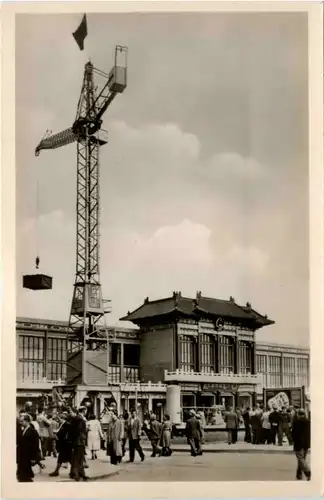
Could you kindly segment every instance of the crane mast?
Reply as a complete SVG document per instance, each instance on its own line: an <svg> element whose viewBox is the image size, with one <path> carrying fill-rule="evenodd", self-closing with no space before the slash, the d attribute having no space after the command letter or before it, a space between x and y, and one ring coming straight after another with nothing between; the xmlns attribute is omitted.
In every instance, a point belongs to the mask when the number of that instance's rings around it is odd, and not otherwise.
<svg viewBox="0 0 324 500"><path fill-rule="evenodd" d="M36 148L35 154L39 155L41 150L58 148L76 142L77 144L77 189L76 212L76 269L74 287L69 319L71 352L68 364L72 370L72 378L85 385L94 383L105 385L109 383L109 336L105 316L105 311L100 278L100 171L100 148L108 142L107 133L101 129L103 115L118 93L122 93L127 85L127 47L117 45L115 51L115 63L109 75L94 68L91 62L86 63L81 91L75 120L72 127L56 134L45 137ZM95 75L104 78L104 83L99 91L94 78ZM124 56L123 64L120 64L120 55Z"/></svg>

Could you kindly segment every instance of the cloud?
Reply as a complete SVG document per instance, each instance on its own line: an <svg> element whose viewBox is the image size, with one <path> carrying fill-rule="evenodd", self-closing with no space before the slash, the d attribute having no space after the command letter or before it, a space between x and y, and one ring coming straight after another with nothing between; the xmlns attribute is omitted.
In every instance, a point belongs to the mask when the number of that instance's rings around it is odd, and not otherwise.
<svg viewBox="0 0 324 500"><path fill-rule="evenodd" d="M308 341L308 242L307 47L307 16L248 14L239 17L224 13L216 15L90 15L89 35L84 53L79 52L71 34L79 23L79 16L28 16L17 21L17 97L16 101L17 179L17 253L18 313L67 320L74 281L75 253L76 145L41 154L36 160L33 151L47 128L57 132L70 126L73 121L82 81L84 63L90 56L98 68L109 71L116 39L130 46L127 90L115 99L105 114L103 127L109 131L109 142L101 151L100 189L101 195L101 278L105 297L113 299L111 323L142 302L144 297L162 297L178 289L191 296L199 289L207 295L226 298L232 295L240 302L251 301L254 307L275 320L276 325L259 333L270 340L303 343ZM43 271L53 275L53 290L49 293L33 293L20 289L22 273L33 271L38 246ZM36 181L40 186L40 212L36 213ZM52 46L58 32L62 33L59 46ZM304 313L297 318L296 310Z"/></svg>

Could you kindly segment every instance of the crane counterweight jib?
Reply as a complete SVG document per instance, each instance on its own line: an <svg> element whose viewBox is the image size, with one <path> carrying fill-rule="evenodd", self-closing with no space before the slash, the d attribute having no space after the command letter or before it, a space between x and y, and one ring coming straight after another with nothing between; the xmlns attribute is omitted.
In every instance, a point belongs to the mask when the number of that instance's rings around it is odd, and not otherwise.
<svg viewBox="0 0 324 500"><path fill-rule="evenodd" d="M77 141L77 135L73 131L71 127L58 133L47 137L42 140L37 147L35 151L35 155L38 156L41 150L48 149L55 149L72 143Z"/></svg>

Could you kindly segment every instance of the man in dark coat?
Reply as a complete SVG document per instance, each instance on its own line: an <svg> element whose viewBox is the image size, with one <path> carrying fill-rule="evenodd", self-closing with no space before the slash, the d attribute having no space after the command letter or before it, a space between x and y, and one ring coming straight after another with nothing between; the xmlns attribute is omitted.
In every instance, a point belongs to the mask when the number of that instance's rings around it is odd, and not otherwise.
<svg viewBox="0 0 324 500"><path fill-rule="evenodd" d="M242 415L244 423L245 432L244 441L248 443L251 443L251 436L250 417L250 407L249 407L245 410L244 410Z"/></svg>
<svg viewBox="0 0 324 500"><path fill-rule="evenodd" d="M63 414L61 417L62 422L57 432L57 437L56 448L58 452L57 464L55 469L52 473L48 474L52 477L59 476L59 471L61 467L64 463L71 463L72 455L72 448L73 446L71 432L72 431L71 426L72 417L67 415L68 414Z"/></svg>
<svg viewBox="0 0 324 500"><path fill-rule="evenodd" d="M299 409L293 423L292 432L292 438L294 447L294 451L297 459L297 464L296 479L301 480L304 474L308 480L312 479L311 478L311 471L309 466L307 462L307 456L310 446L310 422L306 415L305 410Z"/></svg>
<svg viewBox="0 0 324 500"><path fill-rule="evenodd" d="M129 462L134 462L135 456L135 451L136 449L141 458L141 461L144 461L145 456L140 443L141 431L141 424L137 415L137 411L133 411L129 420L128 425L129 450Z"/></svg>
<svg viewBox="0 0 324 500"><path fill-rule="evenodd" d="M152 453L151 457L155 457L158 454L160 454L161 450L158 445L161 435L161 431L162 425L158 421L155 414L151 414L151 418L150 427L148 431L148 436L151 442L152 448Z"/></svg>
<svg viewBox="0 0 324 500"><path fill-rule="evenodd" d="M188 443L190 446L191 455L193 456L202 455L201 443L203 436L203 432L200 421L196 418L194 410L189 411L190 418L186 421L186 434Z"/></svg>
<svg viewBox="0 0 324 500"><path fill-rule="evenodd" d="M282 445L284 434L287 438L290 446L292 444L291 429L290 425L291 419L290 412L288 412L286 408L282 408L280 413L281 415L281 425L279 426L278 443L280 445Z"/></svg>
<svg viewBox="0 0 324 500"><path fill-rule="evenodd" d="M36 464L38 458L39 448L39 437L37 432L31 424L31 418L29 414L24 414L21 420L22 428L20 432L17 424L17 478L19 482L33 482L34 472L33 474L32 466Z"/></svg>
<svg viewBox="0 0 324 500"><path fill-rule="evenodd" d="M83 406L79 408L78 413L72 420L71 438L73 445L71 461L71 469L70 476L77 481L80 481L80 477L84 480L88 479L86 475L85 476L84 465L85 454L87 439L87 428L85 415L87 410L87 408Z"/></svg>
<svg viewBox="0 0 324 500"><path fill-rule="evenodd" d="M272 442L275 446L276 442L276 436L278 436L278 445L280 445L280 428L282 421L281 414L278 412L277 407L274 406L269 416L269 421L271 425L271 432Z"/></svg>
<svg viewBox="0 0 324 500"><path fill-rule="evenodd" d="M224 417L224 422L225 422L228 435L228 444L230 445L235 443L235 435L237 434L238 422L238 416L236 412L230 407L229 406L226 412L225 410Z"/></svg>

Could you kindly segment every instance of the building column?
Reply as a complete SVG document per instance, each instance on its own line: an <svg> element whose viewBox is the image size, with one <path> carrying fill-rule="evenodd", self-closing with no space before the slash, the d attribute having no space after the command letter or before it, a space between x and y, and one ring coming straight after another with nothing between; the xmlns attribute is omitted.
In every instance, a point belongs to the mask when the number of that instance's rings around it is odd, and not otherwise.
<svg viewBox="0 0 324 500"><path fill-rule="evenodd" d="M270 387L270 358L268 352L266 355L266 361L265 365L266 371L266 375L265 377L266 381L265 385L267 388Z"/></svg>
<svg viewBox="0 0 324 500"><path fill-rule="evenodd" d="M217 373L220 373L221 359L221 337L219 334L217 337Z"/></svg>
<svg viewBox="0 0 324 500"><path fill-rule="evenodd" d="M201 338L199 328L199 322L198 325L198 333L196 345L197 360L196 365L196 371L199 372L201 371Z"/></svg>
<svg viewBox="0 0 324 500"><path fill-rule="evenodd" d="M148 396L148 410L149 412L153 410L153 397L150 393Z"/></svg>
<svg viewBox="0 0 324 500"><path fill-rule="evenodd" d="M297 386L298 376L298 370L297 359L295 356L294 361L294 385Z"/></svg>
<svg viewBox="0 0 324 500"><path fill-rule="evenodd" d="M124 345L121 341L120 346L120 382L123 383L125 382L124 369Z"/></svg>
<svg viewBox="0 0 324 500"><path fill-rule="evenodd" d="M280 386L282 389L284 380L283 373L283 353L281 353L280 360Z"/></svg>
<svg viewBox="0 0 324 500"><path fill-rule="evenodd" d="M237 336L236 338L235 336L235 373L238 374L240 373L241 362L240 357L240 341Z"/></svg>
<svg viewBox="0 0 324 500"><path fill-rule="evenodd" d="M251 345L251 359L252 363L251 370L252 373L250 374L255 375L256 373L256 347L255 342L252 342Z"/></svg>
<svg viewBox="0 0 324 500"><path fill-rule="evenodd" d="M44 341L44 377L47 378L48 374L48 335L46 331L45 330Z"/></svg>

